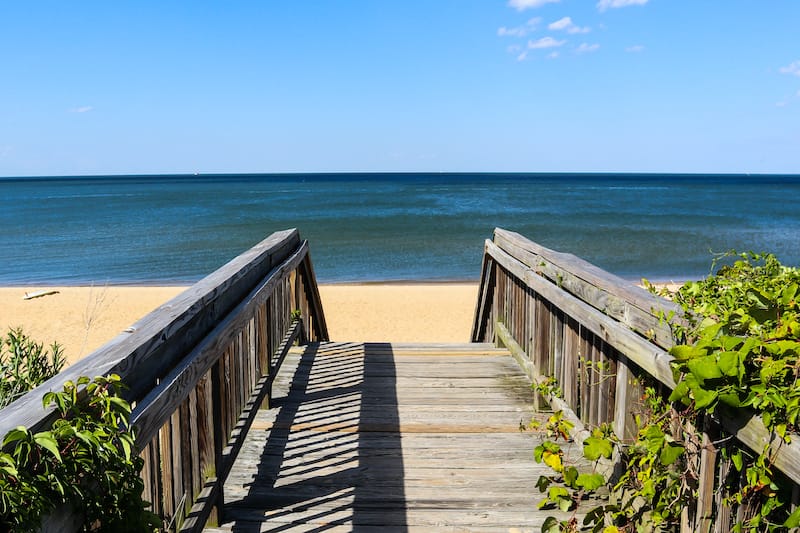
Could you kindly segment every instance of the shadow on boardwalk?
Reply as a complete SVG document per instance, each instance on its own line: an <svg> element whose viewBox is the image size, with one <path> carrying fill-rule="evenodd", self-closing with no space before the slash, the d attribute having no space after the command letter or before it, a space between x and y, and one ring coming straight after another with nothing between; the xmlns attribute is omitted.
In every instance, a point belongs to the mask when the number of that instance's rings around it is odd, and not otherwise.
<svg viewBox="0 0 800 533"><path fill-rule="evenodd" d="M507 351L476 343L455 345L323 343L293 350L277 379L272 409L260 411L226 483L224 523L213 532L316 531L483 531L538 531L547 513L536 509L540 497L534 483L546 469L531 460L536 437L519 431L520 422L528 422L533 414L533 394L529 382Z"/></svg>
<svg viewBox="0 0 800 533"><path fill-rule="evenodd" d="M311 347L303 352L296 366L286 395L277 397L272 404L277 411L262 451L253 481L246 484L247 494L226 509L226 520L235 519L236 523L231 529L236 532L285 531L303 523L306 531L324 531L343 525L380 525L399 532L406 530L403 465L393 357L390 344L372 344L373 355L367 357L361 345L327 352L320 360L318 347ZM253 430L266 429L257 422Z"/></svg>

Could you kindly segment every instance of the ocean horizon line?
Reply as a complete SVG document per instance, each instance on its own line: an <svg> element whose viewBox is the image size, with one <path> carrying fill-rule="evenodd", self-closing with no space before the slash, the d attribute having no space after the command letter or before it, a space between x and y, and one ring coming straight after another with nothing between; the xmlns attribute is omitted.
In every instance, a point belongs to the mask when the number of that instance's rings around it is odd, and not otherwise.
<svg viewBox="0 0 800 533"><path fill-rule="evenodd" d="M720 178L750 178L771 177L800 178L800 173L772 172L710 172L616 171L307 171L290 171L288 172L198 172L132 173L108 173L36 175L18 175L0 176L0 181L45 181L52 180L155 179L160 178L193 180L205 178L216 179L227 177L234 179L249 178L284 178L309 177L322 178L326 177L350 179L354 177L383 176L391 177L412 176L431 176L446 177L465 176L488 177L494 176L509 177L513 176L528 177L619 178L663 178L672 177L692 179L713 177Z"/></svg>

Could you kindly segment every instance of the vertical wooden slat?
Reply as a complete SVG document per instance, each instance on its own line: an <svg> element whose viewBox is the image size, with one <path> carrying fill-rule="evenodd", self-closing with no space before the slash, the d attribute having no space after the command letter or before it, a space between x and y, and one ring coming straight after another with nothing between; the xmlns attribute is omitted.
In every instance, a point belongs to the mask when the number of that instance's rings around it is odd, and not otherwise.
<svg viewBox="0 0 800 533"><path fill-rule="evenodd" d="M185 493L184 482L182 472L183 461L181 451L181 421L180 410L176 410L171 417L169 426L170 430L170 441L172 457L172 473L171 473L173 488L173 508L176 515L181 511L180 505ZM175 523L180 522L177 519Z"/></svg>
<svg viewBox="0 0 800 533"><path fill-rule="evenodd" d="M574 406L578 405L579 399L578 391L579 369L580 347L580 326L574 319L569 318L564 329L565 341L565 354L564 393L565 400L569 405Z"/></svg>
<svg viewBox="0 0 800 533"><path fill-rule="evenodd" d="M718 428L709 416L705 416L702 423L703 427L698 485L697 517L694 529L700 533L710 532L713 524L714 497L716 474L717 449L714 442L719 437Z"/></svg>
<svg viewBox="0 0 800 533"><path fill-rule="evenodd" d="M169 520L173 517L175 509L174 503L175 501L173 471L173 461L171 437L171 421L168 421L159 432L159 454L161 459L162 481L162 509L164 518Z"/></svg>
<svg viewBox="0 0 800 533"><path fill-rule="evenodd" d="M162 485L163 480L162 465L158 435L147 444L148 455L150 463L149 470L151 474L150 485L150 498L152 512L159 516L164 516L164 501Z"/></svg>
<svg viewBox="0 0 800 533"><path fill-rule="evenodd" d="M261 303L256 310L256 327L257 349L257 354L259 369L259 376L269 375L268 359L266 323L266 311L265 304Z"/></svg>
<svg viewBox="0 0 800 533"><path fill-rule="evenodd" d="M579 372L580 377L579 386L579 391L580 400L578 405L579 409L577 413L580 419L585 423L590 423L590 418L592 397L590 385L591 377L591 373L590 364L592 356L592 340L593 334L585 328L581 328Z"/></svg>
<svg viewBox="0 0 800 533"><path fill-rule="evenodd" d="M196 435L194 435L194 419L190 417L189 398L182 403L178 412L180 423L179 429L180 433L180 454L181 458L180 467L180 471L182 478L183 496L186 500L183 510L184 516L191 506L193 496L194 476L194 470L197 466L193 464L192 447L192 441L196 441Z"/></svg>
<svg viewBox="0 0 800 533"><path fill-rule="evenodd" d="M616 383L615 398L614 431L618 438L625 442L631 442L634 432L632 431L633 421L630 415L629 404L630 403L628 382L630 373L628 359L620 354L616 367Z"/></svg>
<svg viewBox="0 0 800 533"><path fill-rule="evenodd" d="M192 437L190 441L190 455L192 467L192 489L191 494L192 500L199 494L205 480L203 473L203 465L201 461L200 448L200 442L203 437L200 434L204 428L200 422L198 404L198 387L196 386L190 393L188 402L189 416L189 420L191 427Z"/></svg>
<svg viewBox="0 0 800 533"><path fill-rule="evenodd" d="M527 293L527 297L525 303L528 317L526 326L527 330L525 333L525 353L528 354L529 360L534 352L536 340L536 293L530 288Z"/></svg>

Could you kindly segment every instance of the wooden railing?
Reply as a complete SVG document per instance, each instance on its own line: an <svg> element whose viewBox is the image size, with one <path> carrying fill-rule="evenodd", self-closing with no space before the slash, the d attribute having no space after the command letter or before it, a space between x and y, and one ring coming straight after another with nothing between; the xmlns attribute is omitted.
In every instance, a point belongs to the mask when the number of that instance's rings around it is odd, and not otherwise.
<svg viewBox="0 0 800 533"><path fill-rule="evenodd" d="M668 351L674 342L670 326L659 317L680 309L672 302L655 296L574 256L549 250L513 232L496 228L493 241L486 240L479 294L472 334L473 342L496 342L507 347L535 383L554 376L561 391L546 398L554 410L562 410L575 425L574 439L581 441L588 435L587 427L609 422L620 439L630 442L636 435L635 414L642 411L640 404L644 381L654 382L667 391L675 387ZM690 422L704 434L700 459L698 500L693 507L684 510L682 531L730 531L732 520L742 520L744 509L727 507L723 502L728 489L720 482L732 468L720 451L726 445L721 433L728 434L758 454L769 445L773 465L782 472L793 487L795 501L800 491L800 447L795 439L790 445L768 432L760 418L745 410L735 410L719 405L715 413Z"/></svg>
<svg viewBox="0 0 800 533"><path fill-rule="evenodd" d="M148 315L113 340L5 409L0 424L0 435L19 425L35 429L46 428L53 414L42 409L41 397L47 390L60 390L64 382L82 375L95 376L117 373L128 387L127 398L134 406L132 421L137 431L136 442L144 461L145 500L153 502L153 511L163 518L166 530L199 531L209 518L220 519L222 485L258 407L269 401L272 380L289 347L297 340L326 341L328 334L307 244L296 230L277 232ZM45 521L44 531L74 531L74 518L67 513L57 513Z"/></svg>

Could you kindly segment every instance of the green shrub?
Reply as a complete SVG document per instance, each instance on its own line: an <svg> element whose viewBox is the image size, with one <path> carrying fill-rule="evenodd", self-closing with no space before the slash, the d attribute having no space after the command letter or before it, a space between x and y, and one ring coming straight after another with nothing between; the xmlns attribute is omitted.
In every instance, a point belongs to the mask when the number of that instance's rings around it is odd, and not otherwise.
<svg viewBox="0 0 800 533"><path fill-rule="evenodd" d="M129 423L130 405L118 395L122 385L117 375L81 379L65 382L62 392L48 392L43 399L44 407L55 407L58 417L49 430L34 434L24 427L18 427L8 433L3 440L3 450L0 454L0 531L37 531L44 516L65 505L83 519L82 531L144 532L157 530L160 525L159 518L147 510L149 504L142 500L143 482L139 476L144 463L134 449L134 435Z"/></svg>
<svg viewBox="0 0 800 533"><path fill-rule="evenodd" d="M53 343L48 351L43 344L35 342L20 329L10 329L5 338L0 335L0 410L4 407L29 391L55 375L62 369L66 361L62 349L57 343Z"/></svg>

